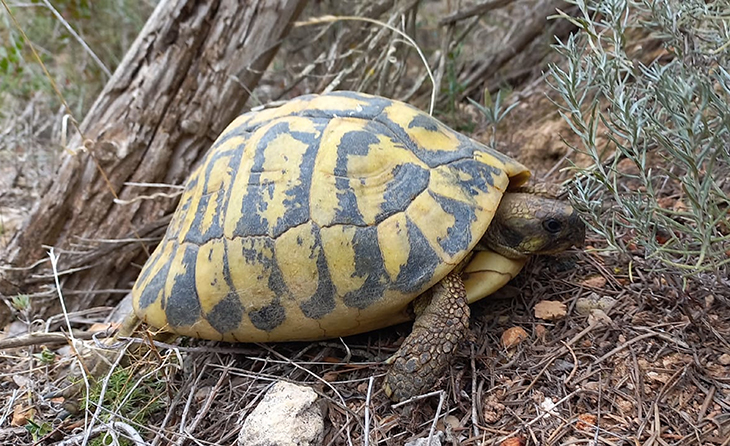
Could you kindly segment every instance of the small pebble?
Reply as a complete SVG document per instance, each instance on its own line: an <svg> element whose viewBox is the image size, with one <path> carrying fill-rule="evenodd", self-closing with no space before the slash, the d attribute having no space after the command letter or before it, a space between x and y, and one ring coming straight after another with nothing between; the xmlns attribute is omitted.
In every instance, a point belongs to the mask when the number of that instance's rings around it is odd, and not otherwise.
<svg viewBox="0 0 730 446"><path fill-rule="evenodd" d="M444 433L440 431L437 431L432 435L430 445L428 443L428 435L423 438L418 438L414 440L407 442L404 446L441 446Z"/></svg>
<svg viewBox="0 0 730 446"><path fill-rule="evenodd" d="M600 310L607 314L614 305L616 304L616 299L606 296L601 297L596 293L591 293L588 297L580 298L576 301L575 309L577 313L585 316L591 313L592 310Z"/></svg>

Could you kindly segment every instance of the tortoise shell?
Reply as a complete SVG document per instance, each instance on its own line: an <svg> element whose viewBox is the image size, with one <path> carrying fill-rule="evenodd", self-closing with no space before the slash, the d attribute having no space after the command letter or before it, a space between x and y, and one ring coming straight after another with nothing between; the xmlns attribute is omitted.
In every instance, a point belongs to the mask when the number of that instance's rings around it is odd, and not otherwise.
<svg viewBox="0 0 730 446"><path fill-rule="evenodd" d="M164 238L144 266L133 290L133 305L138 316L151 325L192 337L241 342L311 340L360 333L408 320L408 303L450 273L472 250L487 229L506 188L524 183L530 175L526 168L510 158L456 132L420 110L398 101L350 91L298 97L276 108L247 113L234 120L218 138L200 166L193 171Z"/></svg>

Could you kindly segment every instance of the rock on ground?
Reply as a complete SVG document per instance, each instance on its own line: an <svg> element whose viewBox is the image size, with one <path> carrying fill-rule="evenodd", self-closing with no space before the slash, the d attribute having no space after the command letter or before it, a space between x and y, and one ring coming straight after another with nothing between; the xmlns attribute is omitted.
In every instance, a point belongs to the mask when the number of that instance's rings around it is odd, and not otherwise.
<svg viewBox="0 0 730 446"><path fill-rule="evenodd" d="M405 446L440 446L442 445L442 441L444 434L442 431L436 431L431 439L430 445L428 443L428 435L424 438L419 438L409 442L405 443Z"/></svg>
<svg viewBox="0 0 730 446"><path fill-rule="evenodd" d="M319 445L323 442L324 418L320 404L316 403L318 396L311 388L297 385L282 381L278 381L267 391L262 400L245 420L238 437L238 445L243 446L309 446Z"/></svg>

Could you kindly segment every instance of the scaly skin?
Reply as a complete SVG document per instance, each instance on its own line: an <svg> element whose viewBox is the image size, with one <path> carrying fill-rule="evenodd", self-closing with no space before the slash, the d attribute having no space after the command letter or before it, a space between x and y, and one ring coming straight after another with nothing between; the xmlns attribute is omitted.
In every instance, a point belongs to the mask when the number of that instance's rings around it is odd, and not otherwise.
<svg viewBox="0 0 730 446"><path fill-rule="evenodd" d="M466 298L466 292L459 273L452 273L418 298L414 305L416 316L412 331L395 355L387 361L392 364L385 378L384 390L394 401L402 401L433 387L449 365L451 358L466 334L469 323L470 310Z"/></svg>

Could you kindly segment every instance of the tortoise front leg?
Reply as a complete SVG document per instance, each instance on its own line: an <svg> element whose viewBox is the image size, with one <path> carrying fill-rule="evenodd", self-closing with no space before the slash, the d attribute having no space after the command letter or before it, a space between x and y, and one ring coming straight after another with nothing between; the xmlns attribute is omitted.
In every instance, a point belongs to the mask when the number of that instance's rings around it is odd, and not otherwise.
<svg viewBox="0 0 730 446"><path fill-rule="evenodd" d="M416 317L411 334L405 340L398 351L386 361L392 366L386 375L383 387L387 395L394 401L402 401L430 390L442 376L453 357L456 349L468 330L470 312L466 297L466 291L459 273L452 273L446 277L414 301L414 309Z"/></svg>

